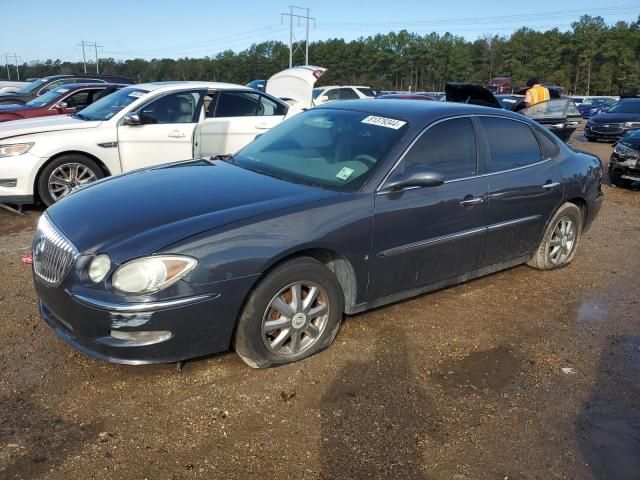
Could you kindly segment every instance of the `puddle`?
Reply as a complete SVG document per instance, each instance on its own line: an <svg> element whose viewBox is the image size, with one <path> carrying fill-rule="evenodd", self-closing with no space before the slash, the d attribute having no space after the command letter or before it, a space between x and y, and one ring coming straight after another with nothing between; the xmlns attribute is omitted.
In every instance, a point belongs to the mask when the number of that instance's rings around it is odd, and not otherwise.
<svg viewBox="0 0 640 480"><path fill-rule="evenodd" d="M595 322L607 320L608 316L608 307L595 299L584 299L577 310L576 316L577 322Z"/></svg>
<svg viewBox="0 0 640 480"><path fill-rule="evenodd" d="M442 365L438 374L433 377L447 390L467 392L490 390L497 392L511 384L520 369L521 361L511 348L504 346L500 346L493 349L473 353L462 359L453 360Z"/></svg>
<svg viewBox="0 0 640 480"><path fill-rule="evenodd" d="M638 480L640 476L640 336L622 336L613 338L608 346L602 353L595 385L576 422L576 432L578 436L578 442L585 458L591 469L595 478L608 478L620 480Z"/></svg>

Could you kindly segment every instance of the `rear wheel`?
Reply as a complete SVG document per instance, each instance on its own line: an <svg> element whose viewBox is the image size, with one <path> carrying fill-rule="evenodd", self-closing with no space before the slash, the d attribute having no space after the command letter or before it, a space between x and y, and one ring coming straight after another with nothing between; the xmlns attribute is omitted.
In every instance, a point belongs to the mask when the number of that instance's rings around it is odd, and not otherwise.
<svg viewBox="0 0 640 480"><path fill-rule="evenodd" d="M547 270L564 267L572 261L575 255L580 239L583 219L581 209L573 203L565 203L558 210L549 223L538 248L527 263L530 266L542 270Z"/></svg>
<svg viewBox="0 0 640 480"><path fill-rule="evenodd" d="M100 179L104 177L104 172L93 159L77 154L67 154L59 157L45 165L39 176L38 185L38 195L45 205L49 206L66 196L74 190L82 186Z"/></svg>
<svg viewBox="0 0 640 480"><path fill-rule="evenodd" d="M248 365L254 368L262 368L280 365L296 361L310 356L327 347L334 339L340 325L344 309L344 298L342 290L333 273L321 263L311 258L301 257L290 261L276 268L263 279L251 294L240 317L234 342L235 350Z"/></svg>

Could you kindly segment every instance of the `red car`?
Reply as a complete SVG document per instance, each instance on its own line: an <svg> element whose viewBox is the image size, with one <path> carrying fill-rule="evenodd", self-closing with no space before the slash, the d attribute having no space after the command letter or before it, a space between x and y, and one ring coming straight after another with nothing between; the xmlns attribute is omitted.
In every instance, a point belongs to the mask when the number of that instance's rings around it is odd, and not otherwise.
<svg viewBox="0 0 640 480"><path fill-rule="evenodd" d="M82 109L97 100L118 90L127 85L121 84L110 84L106 83L92 84L65 84L31 100L23 105L0 105L0 122L29 118L73 113Z"/></svg>

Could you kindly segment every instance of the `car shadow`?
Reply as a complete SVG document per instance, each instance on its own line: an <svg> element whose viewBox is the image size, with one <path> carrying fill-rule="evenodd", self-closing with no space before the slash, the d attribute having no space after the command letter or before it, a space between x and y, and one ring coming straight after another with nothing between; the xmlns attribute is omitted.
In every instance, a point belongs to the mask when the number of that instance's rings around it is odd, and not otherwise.
<svg viewBox="0 0 640 480"><path fill-rule="evenodd" d="M65 460L83 449L90 442L99 440L100 424L84 424L66 419L43 407L30 399L28 394L10 396L0 396L0 478L34 478L50 471L53 467L62 465Z"/></svg>
<svg viewBox="0 0 640 480"><path fill-rule="evenodd" d="M404 333L395 331L391 335L387 335L375 345L373 359L348 362L335 377L321 401L321 436L320 441L321 479L395 478L410 479L425 478L422 455L426 444L434 442L440 444L444 443L434 402L425 392L418 376L414 374L408 360L407 343Z"/></svg>
<svg viewBox="0 0 640 480"><path fill-rule="evenodd" d="M576 422L576 432L578 444L595 479L640 480L640 336L618 336L611 338L609 344L601 354L594 388L584 403Z"/></svg>

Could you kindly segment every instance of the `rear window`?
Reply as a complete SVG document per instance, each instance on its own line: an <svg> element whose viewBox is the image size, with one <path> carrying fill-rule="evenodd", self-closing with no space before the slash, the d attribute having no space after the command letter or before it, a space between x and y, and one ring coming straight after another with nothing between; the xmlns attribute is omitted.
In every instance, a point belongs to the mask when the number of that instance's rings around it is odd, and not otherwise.
<svg viewBox="0 0 640 480"><path fill-rule="evenodd" d="M482 117L480 121L484 129L489 147L490 158L486 167L488 172L498 172L526 166L541 161L540 147L530 127L521 122L504 118Z"/></svg>
<svg viewBox="0 0 640 480"><path fill-rule="evenodd" d="M356 89L362 94L369 97L375 97L376 95L374 91L370 88L364 87L357 87Z"/></svg>

